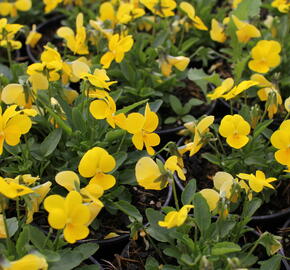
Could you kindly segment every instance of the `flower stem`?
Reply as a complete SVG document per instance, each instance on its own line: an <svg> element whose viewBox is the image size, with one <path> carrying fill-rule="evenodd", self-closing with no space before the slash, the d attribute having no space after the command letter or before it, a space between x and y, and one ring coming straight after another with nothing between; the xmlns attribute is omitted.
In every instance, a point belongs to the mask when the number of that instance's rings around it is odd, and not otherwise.
<svg viewBox="0 0 290 270"><path fill-rule="evenodd" d="M172 187L173 193L175 204L176 210L179 210L179 205L177 193L176 189L176 185L174 179L172 179Z"/></svg>

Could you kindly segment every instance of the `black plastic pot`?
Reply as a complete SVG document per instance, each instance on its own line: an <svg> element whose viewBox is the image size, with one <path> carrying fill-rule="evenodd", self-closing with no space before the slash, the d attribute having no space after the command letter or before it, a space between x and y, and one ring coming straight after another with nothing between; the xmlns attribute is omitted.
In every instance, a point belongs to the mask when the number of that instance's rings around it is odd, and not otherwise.
<svg viewBox="0 0 290 270"><path fill-rule="evenodd" d="M53 17L42 23L37 26L36 31L42 34L46 33L44 32L51 28L56 28L56 26L60 24L60 21L64 19L66 16L62 14L58 15L56 15ZM30 61L34 63L39 62L36 58L32 51L30 46L28 45L26 45L26 52L30 60ZM41 40L44 46L48 41L52 41L47 39L45 43L43 39L47 37L43 36L40 40L39 42L41 43ZM56 39L54 40L60 41L63 39Z"/></svg>

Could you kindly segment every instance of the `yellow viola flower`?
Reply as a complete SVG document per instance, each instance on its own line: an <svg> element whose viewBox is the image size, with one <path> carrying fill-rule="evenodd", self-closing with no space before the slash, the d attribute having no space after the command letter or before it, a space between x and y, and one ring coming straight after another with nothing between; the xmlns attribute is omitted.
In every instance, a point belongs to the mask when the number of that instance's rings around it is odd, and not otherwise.
<svg viewBox="0 0 290 270"><path fill-rule="evenodd" d="M16 41L14 40L15 36L19 30L23 27L23 25L17 24L8 24L8 22L6 18L2 18L1 20L0 18L0 47L4 47L7 48L8 44L12 50L16 50L21 48L22 47L22 43L20 41Z"/></svg>
<svg viewBox="0 0 290 270"><path fill-rule="evenodd" d="M125 122L125 128L129 133L133 134L132 141L135 147L139 150L143 149L144 145L149 155L153 155L155 152L152 146L156 146L160 143L160 139L159 135L154 132L158 126L159 121L158 117L156 113L151 111L148 102L145 108L145 115L138 113L133 113L129 114Z"/></svg>
<svg viewBox="0 0 290 270"><path fill-rule="evenodd" d="M256 38L261 36L261 34L260 32L255 26L248 23L240 20L234 15L232 15L232 18L234 23L238 30L236 32L239 42L243 43L247 43L251 38Z"/></svg>
<svg viewBox="0 0 290 270"><path fill-rule="evenodd" d="M235 9L239 6L238 5L244 0L232 0L232 8Z"/></svg>
<svg viewBox="0 0 290 270"><path fill-rule="evenodd" d="M22 183L28 186L32 185L36 183L36 181L40 180L41 179L37 176L38 177L34 177L30 174L25 174L23 175L19 175L14 178L15 183L19 184L23 184Z"/></svg>
<svg viewBox="0 0 290 270"><path fill-rule="evenodd" d="M275 152L275 158L280 164L285 165L290 168L290 120L286 120L280 125L279 129L275 131L272 135L270 139L273 146L279 150Z"/></svg>
<svg viewBox="0 0 290 270"><path fill-rule="evenodd" d="M226 78L219 87L215 88L211 94L207 94L207 98L208 97L212 100L223 97L223 95L227 92L228 92L233 88L234 84L234 80L231 78Z"/></svg>
<svg viewBox="0 0 290 270"><path fill-rule="evenodd" d="M227 100L231 99L237 96L246 90L253 86L257 85L258 83L256 81L248 80L240 83L231 89L231 90L221 96Z"/></svg>
<svg viewBox="0 0 290 270"><path fill-rule="evenodd" d="M226 41L227 37L224 31L225 31L225 29L223 25L219 23L216 19L212 19L211 24L210 36L212 40L222 43L224 43Z"/></svg>
<svg viewBox="0 0 290 270"><path fill-rule="evenodd" d="M220 192L220 196L225 198L230 199L231 195L231 189L234 182L234 179L232 175L226 172L220 171L213 176L213 181L215 189L219 191Z"/></svg>
<svg viewBox="0 0 290 270"><path fill-rule="evenodd" d="M166 161L164 165L164 168L170 172L172 175L176 170L176 172L178 176L181 180L186 180L186 178L183 171L181 166L178 163L178 157L176 156L170 156Z"/></svg>
<svg viewBox="0 0 290 270"><path fill-rule="evenodd" d="M48 265L44 257L39 254L30 254L26 255L20 259L15 261L10 261L4 260L4 261L0 263L1 269L6 270L19 270L23 269L36 270L46 270L48 269Z"/></svg>
<svg viewBox="0 0 290 270"><path fill-rule="evenodd" d="M12 105L6 109L6 110L2 115L2 109L0 106L0 156L3 152L3 147L4 141L9 145L13 146L17 145L20 141L21 135L28 133L32 125L32 122L29 116L34 116L38 113L32 109L27 109L16 111L17 105Z"/></svg>
<svg viewBox="0 0 290 270"><path fill-rule="evenodd" d="M121 36L118 34L116 34L111 37L110 36L108 47L109 47L109 51L102 56L100 62L105 69L109 68L111 64L111 63L114 59L118 64L122 61L124 57L126 52L130 51L132 47L134 42L132 37L131 35L125 36Z"/></svg>
<svg viewBox="0 0 290 270"><path fill-rule="evenodd" d="M289 96L286 100L285 98L284 105L285 109L289 114L290 110L290 98Z"/></svg>
<svg viewBox="0 0 290 270"><path fill-rule="evenodd" d="M35 63L28 66L26 72L29 76L29 78L28 79L31 84L33 92L35 92L39 90L47 90L49 86L49 82L47 77L44 73L45 65L41 63Z"/></svg>
<svg viewBox="0 0 290 270"><path fill-rule="evenodd" d="M267 73L270 69L275 67L279 65L281 60L280 61L280 56L279 54L281 50L281 46L279 42L272 40L260 40L256 45L251 51L252 60L250 61L249 61L248 65L250 69L256 72L263 73Z"/></svg>
<svg viewBox="0 0 290 270"><path fill-rule="evenodd" d="M126 24L131 21L144 15L145 13L144 9L137 7L132 3L128 3L120 2L120 6L119 7L116 15L118 23L125 24Z"/></svg>
<svg viewBox="0 0 290 270"><path fill-rule="evenodd" d="M135 174L138 184L146 189L158 190L162 190L164 188L168 185L168 181L163 176L158 166L151 157L144 157L140 159L139 159L135 167Z"/></svg>
<svg viewBox="0 0 290 270"><path fill-rule="evenodd" d="M76 35L74 32L71 28L67 27L62 27L57 30L57 35L65 39L66 41L67 47L75 54L87 54L89 53L88 48L86 44L86 30L84 26L83 25L83 15L84 14L80 13L77 15L76 22Z"/></svg>
<svg viewBox="0 0 290 270"><path fill-rule="evenodd" d="M28 95L28 93L25 93L24 88L21 84L17 84L13 83L14 84L9 84L3 88L2 92L1 93L1 99L6 105L15 104L21 107L30 108L32 107L32 100L31 96Z"/></svg>
<svg viewBox="0 0 290 270"><path fill-rule="evenodd" d="M153 16L144 16L142 19L142 21L138 22L138 29L142 31L144 31L144 30L148 32L153 28L153 25L155 21L155 17Z"/></svg>
<svg viewBox="0 0 290 270"><path fill-rule="evenodd" d="M199 192L204 198L206 200L209 207L210 211L213 211L217 206L220 198L219 193L212 189L210 189L206 188L208 189L203 189Z"/></svg>
<svg viewBox="0 0 290 270"><path fill-rule="evenodd" d="M205 143L204 138L204 137L209 130L209 127L213 124L214 120L214 116L206 116L196 124L194 123L187 123L186 122L185 127L189 128L189 124L191 126L190 129L194 134L194 138L192 143L188 143L188 144L178 149L180 154L184 154L185 152L190 151L190 156L192 156L198 152L204 144Z"/></svg>
<svg viewBox="0 0 290 270"><path fill-rule="evenodd" d="M188 212L195 206L192 205L185 205L178 211L170 211L165 217L163 221L159 221L158 224L160 227L164 227L168 229L169 229L183 225L186 220L188 216Z"/></svg>
<svg viewBox="0 0 290 270"><path fill-rule="evenodd" d="M14 2L1 2L0 5L0 15L4 16L8 16L15 17L18 15L18 11L27 11L31 9L32 5L32 4L31 0L17 0Z"/></svg>
<svg viewBox="0 0 290 270"><path fill-rule="evenodd" d="M247 180L249 181L249 185L252 190L256 192L260 192L262 191L264 187L268 187L272 189L274 189L274 188L270 183L277 180L275 177L266 178L264 172L257 170L256 173L256 175L252 174L248 174L242 173L238 174L237 176L242 179Z"/></svg>
<svg viewBox="0 0 290 270"><path fill-rule="evenodd" d="M142 4L152 12L152 13L157 15L161 17L166 17L173 16L175 15L173 10L176 8L176 2L173 0L140 0L141 5Z"/></svg>
<svg viewBox="0 0 290 270"><path fill-rule="evenodd" d="M45 13L48 13L55 9L63 0L43 0L43 2L45 5Z"/></svg>
<svg viewBox="0 0 290 270"><path fill-rule="evenodd" d="M111 28L114 28L117 23L117 19L115 10L113 4L110 2L105 2L100 5L99 13L100 15L99 19L103 22L108 21L111 23Z"/></svg>
<svg viewBox="0 0 290 270"><path fill-rule="evenodd" d="M200 18L201 17L196 16L195 12L195 8L189 3L184 1L182 2L181 2L179 6L182 11L186 13L191 22L192 25L196 28L200 30L202 30L207 31L208 29L207 27Z"/></svg>
<svg viewBox="0 0 290 270"><path fill-rule="evenodd" d="M282 13L288 13L290 9L290 4L288 0L274 0L271 4L271 6L276 8Z"/></svg>
<svg viewBox="0 0 290 270"><path fill-rule="evenodd" d="M115 168L116 164L114 157L108 153L105 149L98 147L94 147L86 152L82 158L79 164L78 168L79 172L82 176L87 178L91 176L90 184L97 184L105 190L109 189L115 185L116 181L114 176L107 174Z"/></svg>
<svg viewBox="0 0 290 270"><path fill-rule="evenodd" d="M35 192L33 190L23 185L18 184L13 181L15 179L8 178L4 178L0 177L0 194L1 194L8 198L13 199Z"/></svg>
<svg viewBox="0 0 290 270"><path fill-rule="evenodd" d="M168 55L166 57L162 57L159 61L159 66L160 64L161 71L164 76L169 77L172 71L172 66L173 66L179 70L182 71L184 71L187 67L190 61L189 57L179 56L176 57Z"/></svg>
<svg viewBox="0 0 290 270"><path fill-rule="evenodd" d="M62 186L68 191L78 190L80 186L80 181L78 176L75 172L71 171L62 171L56 174L55 179L56 183Z"/></svg>
<svg viewBox="0 0 290 270"><path fill-rule="evenodd" d="M70 191L66 197L64 198L58 195L51 195L44 200L44 206L45 210L49 213L48 217L48 221L50 226L55 229L64 229L64 239L70 243L74 243L78 240L83 239L87 237L89 233L89 229L87 228L87 224L90 219L90 212L87 206L82 203L82 198L80 194L75 191Z"/></svg>
<svg viewBox="0 0 290 270"><path fill-rule="evenodd" d="M90 104L89 108L90 112L96 120L97 119L105 119L112 128L116 128L116 125L120 127L121 128L125 129L126 127L125 128L126 117L124 113L116 114L116 106L115 102L111 96L109 96L105 91L106 95L105 96L99 95L97 97L101 99L92 101ZM94 96L96 97L96 93ZM95 93L98 91L93 92Z"/></svg>
<svg viewBox="0 0 290 270"><path fill-rule="evenodd" d="M30 224L33 220L33 214L39 211L39 207L42 202L50 190L51 188L52 182L48 181L43 184L36 186L32 188L33 192L32 194L29 194L29 197L31 205L27 205L26 209L27 213L26 224Z"/></svg>
<svg viewBox="0 0 290 270"><path fill-rule="evenodd" d="M236 149L240 149L248 143L249 139L247 136L250 132L250 127L249 122L245 121L243 117L237 114L233 115L226 115L222 120L220 124L219 131L219 132L221 136L226 138L226 142L232 147Z"/></svg>
<svg viewBox="0 0 290 270"><path fill-rule="evenodd" d="M26 44L30 46L30 47L34 48L40 39L41 39L42 35L42 34L37 32L36 30L36 26L35 23L32 27L32 29L29 33L26 39L25 45Z"/></svg>

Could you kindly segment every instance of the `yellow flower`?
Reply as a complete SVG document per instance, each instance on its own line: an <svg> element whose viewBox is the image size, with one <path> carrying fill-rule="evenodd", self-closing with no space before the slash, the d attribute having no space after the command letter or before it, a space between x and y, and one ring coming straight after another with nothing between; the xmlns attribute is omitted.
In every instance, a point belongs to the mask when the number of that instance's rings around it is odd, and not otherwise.
<svg viewBox="0 0 290 270"><path fill-rule="evenodd" d="M145 13L144 9L137 7L132 3L125 3L121 2L116 15L117 17L118 23L125 24L126 24L131 21L144 15Z"/></svg>
<svg viewBox="0 0 290 270"><path fill-rule="evenodd" d="M13 3L5 2L0 3L0 15L4 16L8 16L9 15L12 17L16 17L17 15L17 11L27 11L31 9L32 4L31 0L18 0Z"/></svg>
<svg viewBox="0 0 290 270"><path fill-rule="evenodd" d="M21 185L14 182L14 179L8 178L4 178L0 177L0 194L2 194L6 197L12 199L32 193L33 193L33 190L29 188L24 185Z"/></svg>
<svg viewBox="0 0 290 270"><path fill-rule="evenodd" d="M49 212L48 219L49 224L52 228L57 229L64 229L64 237L66 241L70 243L74 243L78 240L83 239L87 237L89 233L89 229L87 228L87 224L90 219L90 212L87 206L82 203L82 197L78 192L74 191L70 191L66 197L64 198L58 195L52 195L46 198L44 202L44 208Z"/></svg>
<svg viewBox="0 0 290 270"><path fill-rule="evenodd" d="M0 215L0 239L5 238L7 238L7 236L4 223L3 215L1 213Z"/></svg>
<svg viewBox="0 0 290 270"><path fill-rule="evenodd" d="M178 177L182 180L186 180L186 178L184 174L182 169L178 163L178 157L176 156L172 156L168 158L165 163L164 166L165 169L171 172L172 175L176 170Z"/></svg>
<svg viewBox="0 0 290 270"><path fill-rule="evenodd" d="M163 176L158 166L154 161L154 160L149 157L144 157L140 159L139 159L135 167L135 173L138 184L146 189L158 190L162 190L164 188L168 185L168 181Z"/></svg>
<svg viewBox="0 0 290 270"><path fill-rule="evenodd" d="M230 199L231 195L231 189L234 182L233 176L227 172L219 171L213 177L213 181L215 189L216 189L220 192L220 196L225 198Z"/></svg>
<svg viewBox="0 0 290 270"><path fill-rule="evenodd" d="M138 150L143 150L144 144L149 155L153 155L155 152L152 146L156 146L160 143L160 139L159 134L153 133L158 126L158 121L159 123L158 117L156 113L151 111L148 102L145 108L145 115L138 113L133 113L129 114L125 122L126 129L129 133L133 134L132 141L134 145Z"/></svg>
<svg viewBox="0 0 290 270"><path fill-rule="evenodd" d="M210 211L213 211L217 206L220 198L219 193L212 189L210 189L206 188L208 189L203 189L199 192L206 200L209 207Z"/></svg>
<svg viewBox="0 0 290 270"><path fill-rule="evenodd" d="M288 3L288 0L274 0L271 4L271 6L276 8L282 13L287 13L289 11L290 7L290 3Z"/></svg>
<svg viewBox="0 0 290 270"><path fill-rule="evenodd" d="M212 100L216 100L215 99L223 97L224 93L228 92L229 91L233 88L234 84L234 80L231 78L226 78L228 79L224 80L220 86L214 89L214 91L210 94L206 95Z"/></svg>
<svg viewBox="0 0 290 270"><path fill-rule="evenodd" d="M282 99L280 94L276 88L276 86L270 82L262 75L259 74L255 74L251 76L251 80L255 81L257 82L259 87L264 87L258 91L257 94L261 101L267 101L267 103L266 104L269 118L272 119L274 114L278 112L278 106L282 104Z"/></svg>
<svg viewBox="0 0 290 270"><path fill-rule="evenodd" d="M126 52L130 51L133 45L133 39L131 35L121 37L119 34L116 34L111 37L110 36L108 47L109 47L109 51L102 56L100 62L103 66L106 69L110 67L112 61L114 60L118 63L120 63L123 59L125 55L125 51Z"/></svg>
<svg viewBox="0 0 290 270"><path fill-rule="evenodd" d="M219 23L216 19L212 19L211 24L210 36L212 40L222 43L224 43L226 41L227 37L224 31L225 30L223 25Z"/></svg>
<svg viewBox="0 0 290 270"><path fill-rule="evenodd" d="M226 142L232 147L236 149L240 149L248 143L249 139L247 136L250 132L250 126L248 122L244 120L242 116L236 114L234 115L226 115L222 120L220 125L219 130L220 135L226 138Z"/></svg>
<svg viewBox="0 0 290 270"><path fill-rule="evenodd" d="M178 211L171 211L165 216L164 221L160 221L158 222L159 226L169 229L183 225L186 220L188 216L188 212L193 208L193 205L185 205Z"/></svg>
<svg viewBox="0 0 290 270"><path fill-rule="evenodd" d="M91 113L95 119L106 119L106 120L111 127L115 128L116 125L120 127L121 128L125 129L125 127L126 117L124 113L121 113L116 115L116 106L115 102L111 96L105 92L102 93L98 95L99 91L95 91L94 93L94 97L98 97L100 99L96 100L95 100L90 103L89 109ZM90 97L92 94L91 92Z"/></svg>
<svg viewBox="0 0 290 270"><path fill-rule="evenodd" d="M232 3L233 10L234 8L235 10L238 6L243 0L233 0Z"/></svg>
<svg viewBox="0 0 290 270"><path fill-rule="evenodd" d="M275 177L266 178L264 173L262 171L258 170L256 172L256 175L252 174L248 174L242 173L238 174L237 176L242 179L247 180L249 181L249 185L252 190L256 192L260 192L262 191L264 187L268 187L272 189L274 189L274 187L269 183L277 180Z"/></svg>
<svg viewBox="0 0 290 270"><path fill-rule="evenodd" d="M159 60L159 66L160 64L162 74L167 77L171 74L172 70L172 66L176 67L178 70L183 71L185 70L188 65L190 60L188 57L180 56L174 57L169 55L165 57L164 57Z"/></svg>
<svg viewBox="0 0 290 270"><path fill-rule="evenodd" d="M290 110L290 98L289 96L286 100L285 98L284 105L285 109L289 114Z"/></svg>
<svg viewBox="0 0 290 270"><path fill-rule="evenodd" d="M0 18L0 46L3 47L7 48L8 44L12 50L20 49L22 47L22 43L19 41L15 41L14 39L16 34L23 26L24 25L16 24L8 24L6 18L2 18L1 20Z"/></svg>
<svg viewBox="0 0 290 270"><path fill-rule="evenodd" d="M153 24L155 21L155 17L153 16L144 16L142 19L142 21L138 22L138 29L142 31L144 30L148 32L152 29L153 25Z"/></svg>
<svg viewBox="0 0 290 270"><path fill-rule="evenodd" d="M80 174L84 177L92 177L89 184L97 184L105 190L109 189L115 185L116 181L114 176L106 174L111 171L115 168L116 164L114 157L109 154L105 149L98 147L94 147L86 152L82 158L79 164L78 169Z"/></svg>
<svg viewBox="0 0 290 270"><path fill-rule="evenodd" d="M161 17L166 17L173 16L175 15L173 11L176 7L176 2L173 0L140 0L140 4L141 3L153 13Z"/></svg>
<svg viewBox="0 0 290 270"><path fill-rule="evenodd" d="M41 39L42 35L42 34L37 32L36 30L36 26L35 23L32 27L32 29L29 33L26 39L25 45L26 44L30 46L30 47L34 48L39 40Z"/></svg>
<svg viewBox="0 0 290 270"><path fill-rule="evenodd" d="M280 164L285 165L290 168L290 120L286 120L280 125L279 129L275 131L272 135L270 139L273 146L279 150L275 152L275 158Z"/></svg>
<svg viewBox="0 0 290 270"><path fill-rule="evenodd" d="M56 183L57 183L62 186L68 191L78 190L80 186L80 181L78 175L72 171L62 171L56 174L55 179Z"/></svg>
<svg viewBox="0 0 290 270"><path fill-rule="evenodd" d="M26 210L27 208L27 215L26 224L28 224L32 222L34 213L38 212L39 211L39 207L42 202L50 190L50 188L52 184L50 181L48 181L43 184L36 186L32 188L33 192L33 193L29 195L31 205L27 205Z"/></svg>
<svg viewBox="0 0 290 270"><path fill-rule="evenodd" d="M0 263L1 265L1 269L6 270L20 270L24 269L35 270L46 270L48 269L48 265L45 259L45 258L40 255L30 254L28 254L18 260L9 262L10 261L4 261L4 264Z"/></svg>
<svg viewBox="0 0 290 270"><path fill-rule="evenodd" d="M45 67L45 65L41 63L35 63L28 66L26 72L29 76L29 78L28 79L32 86L32 90L35 92L38 90L47 90L49 86L49 82L47 77L43 74Z"/></svg>
<svg viewBox="0 0 290 270"><path fill-rule="evenodd" d="M196 28L200 30L202 30L207 31L208 29L207 27L199 17L195 15L195 9L190 3L182 1L179 6L182 11L185 12L191 21L192 25Z"/></svg>
<svg viewBox="0 0 290 270"><path fill-rule="evenodd" d="M27 108L31 108L32 104L32 99L28 94L27 92L26 94L22 85L13 83L14 84L9 84L3 88L2 92L1 93L1 99L4 103L9 105L11 104L15 104L19 106Z"/></svg>
<svg viewBox="0 0 290 270"><path fill-rule="evenodd" d="M29 116L34 116L38 113L32 109L27 109L16 111L17 105L11 105L2 115L2 110L0 106L0 156L3 152L3 147L4 141L9 145L13 146L17 145L20 141L21 135L28 133L32 125L32 122Z"/></svg>
<svg viewBox="0 0 290 270"><path fill-rule="evenodd" d="M243 81L234 87L229 91L221 96L227 100L231 99L237 96L246 90L253 86L257 85L258 83L254 81L250 80L246 80L248 81Z"/></svg>
<svg viewBox="0 0 290 270"><path fill-rule="evenodd" d="M193 123L185 124L186 127L189 128L189 125L194 125L190 128L193 133L194 133L194 137L193 142L188 144L183 147L179 148L180 155L188 151L190 151L190 156L191 156L197 153L201 148L204 144L204 137L209 130L209 126L213 124L214 120L214 116L207 116L201 120L197 124Z"/></svg>
<svg viewBox="0 0 290 270"><path fill-rule="evenodd" d="M89 53L88 48L85 42L86 42L86 30L84 26L83 25L83 15L84 14L80 13L77 15L76 22L76 35L74 32L71 28L67 27L62 27L57 30L57 35L65 39L67 43L67 47L75 54L87 54Z"/></svg>
<svg viewBox="0 0 290 270"><path fill-rule="evenodd" d="M45 5L45 13L48 13L55 9L58 5L58 4L62 2L64 0L43 0L43 2Z"/></svg>
<svg viewBox="0 0 290 270"><path fill-rule="evenodd" d="M236 32L239 42L244 43L246 43L252 38L260 37L261 35L260 31L254 26L248 23L242 21L237 18L236 16L232 15L232 19L233 19L235 25L238 29Z"/></svg>
<svg viewBox="0 0 290 270"><path fill-rule="evenodd" d="M100 19L102 22L109 21L111 23L111 27L114 28L114 27L117 22L116 14L114 8L113 4L110 2L105 2L100 5L99 13L100 15Z"/></svg>
<svg viewBox="0 0 290 270"><path fill-rule="evenodd" d="M256 45L251 51L251 55L253 59L248 63L249 68L254 71L261 73L267 73L270 69L275 67L279 65L280 63L280 56L279 54L281 50L281 46L279 42L273 40L267 41L269 40L260 40Z"/></svg>

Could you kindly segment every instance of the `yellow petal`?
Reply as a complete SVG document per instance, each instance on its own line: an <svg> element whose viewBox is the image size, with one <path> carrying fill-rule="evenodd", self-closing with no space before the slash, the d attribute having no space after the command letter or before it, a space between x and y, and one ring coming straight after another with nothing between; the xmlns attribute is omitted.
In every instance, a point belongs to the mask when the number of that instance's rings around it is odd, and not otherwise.
<svg viewBox="0 0 290 270"><path fill-rule="evenodd" d="M67 189L69 191L76 190L77 187L79 187L80 183L78 175L72 171L61 171L63 172L59 172L55 177L55 181L60 185Z"/></svg>

